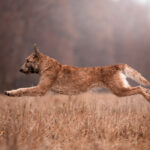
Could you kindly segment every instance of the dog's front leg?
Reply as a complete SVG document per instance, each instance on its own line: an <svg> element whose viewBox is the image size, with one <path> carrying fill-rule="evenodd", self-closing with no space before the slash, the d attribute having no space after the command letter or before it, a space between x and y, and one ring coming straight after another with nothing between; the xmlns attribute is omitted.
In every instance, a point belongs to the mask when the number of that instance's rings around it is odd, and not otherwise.
<svg viewBox="0 0 150 150"><path fill-rule="evenodd" d="M15 90L7 91L3 92L6 94L4 95L13 96L18 96L16 97L23 96L40 96L44 95L47 91L46 89L42 89L40 86L36 86L34 87L26 88L22 88Z"/></svg>

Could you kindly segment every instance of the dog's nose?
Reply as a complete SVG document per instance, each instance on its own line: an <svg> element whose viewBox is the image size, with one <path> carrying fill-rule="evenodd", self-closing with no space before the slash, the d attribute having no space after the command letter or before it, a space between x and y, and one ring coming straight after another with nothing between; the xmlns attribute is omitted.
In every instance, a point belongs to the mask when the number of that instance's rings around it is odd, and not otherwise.
<svg viewBox="0 0 150 150"><path fill-rule="evenodd" d="M23 70L21 69L18 71L23 72Z"/></svg>

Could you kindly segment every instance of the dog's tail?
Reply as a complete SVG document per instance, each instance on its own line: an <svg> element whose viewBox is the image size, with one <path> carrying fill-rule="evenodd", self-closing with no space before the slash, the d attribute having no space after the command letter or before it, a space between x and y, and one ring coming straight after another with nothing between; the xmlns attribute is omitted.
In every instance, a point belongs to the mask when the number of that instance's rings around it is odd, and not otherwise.
<svg viewBox="0 0 150 150"><path fill-rule="evenodd" d="M130 78L140 84L146 86L150 86L150 82L146 79L137 71L131 67L127 65L124 65L124 67L122 67L122 72L129 78Z"/></svg>

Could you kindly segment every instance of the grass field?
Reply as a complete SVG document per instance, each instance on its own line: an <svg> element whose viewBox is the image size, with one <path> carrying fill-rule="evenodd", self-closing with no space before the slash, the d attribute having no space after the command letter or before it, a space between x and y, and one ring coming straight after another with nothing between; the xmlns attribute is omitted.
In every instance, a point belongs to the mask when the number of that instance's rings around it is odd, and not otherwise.
<svg viewBox="0 0 150 150"><path fill-rule="evenodd" d="M86 93L81 95L69 97L60 95L52 95L50 93L43 97L33 98L29 97L17 98L11 98L6 96L0 95L0 150L150 150L150 104L142 96L136 96L123 98L119 98L111 94Z"/></svg>

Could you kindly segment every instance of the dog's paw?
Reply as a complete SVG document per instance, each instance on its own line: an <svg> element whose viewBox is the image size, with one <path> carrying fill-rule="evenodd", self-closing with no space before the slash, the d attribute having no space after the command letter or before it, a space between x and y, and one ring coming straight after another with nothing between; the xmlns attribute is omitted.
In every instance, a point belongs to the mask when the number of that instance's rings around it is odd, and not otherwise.
<svg viewBox="0 0 150 150"><path fill-rule="evenodd" d="M148 102L150 102L150 94L146 94L146 96L145 97Z"/></svg>
<svg viewBox="0 0 150 150"><path fill-rule="evenodd" d="M150 104L150 95L147 99L147 100Z"/></svg>
<svg viewBox="0 0 150 150"><path fill-rule="evenodd" d="M4 91L4 94L8 96L14 96L12 92L10 91Z"/></svg>
<svg viewBox="0 0 150 150"><path fill-rule="evenodd" d="M150 90L148 89L146 89L146 93L150 94Z"/></svg>
<svg viewBox="0 0 150 150"><path fill-rule="evenodd" d="M8 91L4 91L4 93L5 95L10 96L10 92Z"/></svg>

